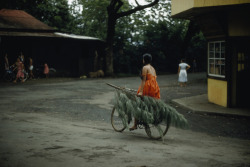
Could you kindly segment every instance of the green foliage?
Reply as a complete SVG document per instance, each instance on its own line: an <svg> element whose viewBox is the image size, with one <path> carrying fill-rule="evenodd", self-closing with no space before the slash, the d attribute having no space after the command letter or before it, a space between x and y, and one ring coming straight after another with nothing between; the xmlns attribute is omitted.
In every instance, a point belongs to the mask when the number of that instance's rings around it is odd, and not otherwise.
<svg viewBox="0 0 250 167"><path fill-rule="evenodd" d="M150 24L145 30L145 48L147 48L146 52L150 52L154 57L154 61L153 62L155 66L158 71L172 71L177 69L178 61L180 60L181 54L181 50L183 39L183 37L185 33L185 22L181 22L171 21L167 22L165 21L161 21L159 22Z"/></svg>
<svg viewBox="0 0 250 167"><path fill-rule="evenodd" d="M186 57L188 62L190 63L192 69L192 63L194 59L196 60L197 64L197 70L200 71L206 71L207 63L206 50L207 42L201 31L200 31L196 33L195 34L191 39L185 53L185 57Z"/></svg>
<svg viewBox="0 0 250 167"><path fill-rule="evenodd" d="M130 34L121 37L121 32L120 34L117 28L117 36L115 41L114 58L114 68L115 72L125 72L137 74L142 66L142 54L147 52L153 54L153 65L158 72L176 72L180 59L184 57L183 46L184 38L186 34L188 27L188 21L174 19L170 17L170 10L171 4L166 1L161 1L156 5L149 9L137 12L129 16L130 24L122 26L124 30L125 29L130 28Z"/></svg>
<svg viewBox="0 0 250 167"><path fill-rule="evenodd" d="M186 119L185 118L182 114L178 113L176 109L165 103L162 100L153 98L148 96L144 96L143 98L138 97L126 91L118 90L117 89L115 96L114 103L115 101L115 107L119 114L119 116L122 120L125 127L128 127L128 122L132 121L132 117L135 117L138 121L143 122L147 124L152 124L157 125L162 122L168 123L172 126L176 126L175 127L184 129L188 128L188 124Z"/></svg>
<svg viewBox="0 0 250 167"><path fill-rule="evenodd" d="M81 27L79 27L80 31L80 33L88 36L92 36L105 40L107 35L107 18L108 20L107 7L111 1L109 0L78 0L78 4L82 6L82 11L78 16L79 19L81 23ZM116 26L117 37L125 39L126 37L130 32L129 24L131 20L127 17L128 18L122 18L117 21ZM124 11L125 11L129 9L130 7L128 1L124 1L124 3L121 9L119 10Z"/></svg>
<svg viewBox="0 0 250 167"><path fill-rule="evenodd" d="M88 36L93 36L101 39L105 39L106 35L107 23L107 12L106 7L108 6L109 2L109 0L91 0L93 1L85 0L79 0L78 2L82 7L82 11L80 14L79 21L81 22L81 26L79 27L81 35L82 34L84 34Z"/></svg>

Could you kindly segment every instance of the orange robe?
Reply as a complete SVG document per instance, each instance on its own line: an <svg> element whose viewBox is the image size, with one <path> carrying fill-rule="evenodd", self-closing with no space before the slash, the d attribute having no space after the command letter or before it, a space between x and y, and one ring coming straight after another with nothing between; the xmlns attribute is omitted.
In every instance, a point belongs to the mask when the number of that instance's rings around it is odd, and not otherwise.
<svg viewBox="0 0 250 167"><path fill-rule="evenodd" d="M149 96L159 99L160 97L160 89L156 80L156 76L151 75L153 74L148 74L147 73L146 78L145 84L143 90L143 95ZM137 92L137 95L140 91L141 87L140 86Z"/></svg>

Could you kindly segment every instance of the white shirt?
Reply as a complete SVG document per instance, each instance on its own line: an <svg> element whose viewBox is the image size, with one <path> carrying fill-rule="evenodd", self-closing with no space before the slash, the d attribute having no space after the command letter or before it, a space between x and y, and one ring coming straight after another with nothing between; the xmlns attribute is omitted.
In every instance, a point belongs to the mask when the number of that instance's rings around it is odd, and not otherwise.
<svg viewBox="0 0 250 167"><path fill-rule="evenodd" d="M189 65L185 63L181 63L179 64L180 70L186 70L186 69L188 66Z"/></svg>

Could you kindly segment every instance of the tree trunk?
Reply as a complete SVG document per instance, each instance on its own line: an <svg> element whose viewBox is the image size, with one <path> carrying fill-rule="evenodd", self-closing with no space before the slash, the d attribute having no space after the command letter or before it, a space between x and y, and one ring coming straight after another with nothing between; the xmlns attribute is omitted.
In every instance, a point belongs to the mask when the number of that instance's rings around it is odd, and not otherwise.
<svg viewBox="0 0 250 167"><path fill-rule="evenodd" d="M106 59L106 75L109 76L113 76L114 73L113 68L113 47L115 32L116 18L115 20L114 16L109 16L108 18L108 22L107 37L106 42L107 42Z"/></svg>

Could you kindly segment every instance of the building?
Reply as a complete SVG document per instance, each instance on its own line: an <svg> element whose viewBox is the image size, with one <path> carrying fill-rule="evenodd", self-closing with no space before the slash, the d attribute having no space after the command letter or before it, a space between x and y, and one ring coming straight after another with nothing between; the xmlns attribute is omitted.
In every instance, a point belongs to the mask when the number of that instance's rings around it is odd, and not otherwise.
<svg viewBox="0 0 250 167"><path fill-rule="evenodd" d="M201 29L208 42L207 47L207 55L208 62L207 66L208 100L213 103L226 107L245 107L249 108L250 104L247 97L250 92L250 31L250 0L172 0L172 17L191 20L197 23Z"/></svg>
<svg viewBox="0 0 250 167"><path fill-rule="evenodd" d="M0 12L0 54L2 58L6 53L8 54L10 63L13 64L22 51L27 62L29 56L33 59L35 67L41 66L45 63L57 70L57 74L61 76L72 76L77 77L82 75L86 75L91 71L96 71L102 67L102 60L104 56L104 41L93 37L81 36L57 32L52 28L25 12L20 10L14 10L2 9Z"/></svg>

